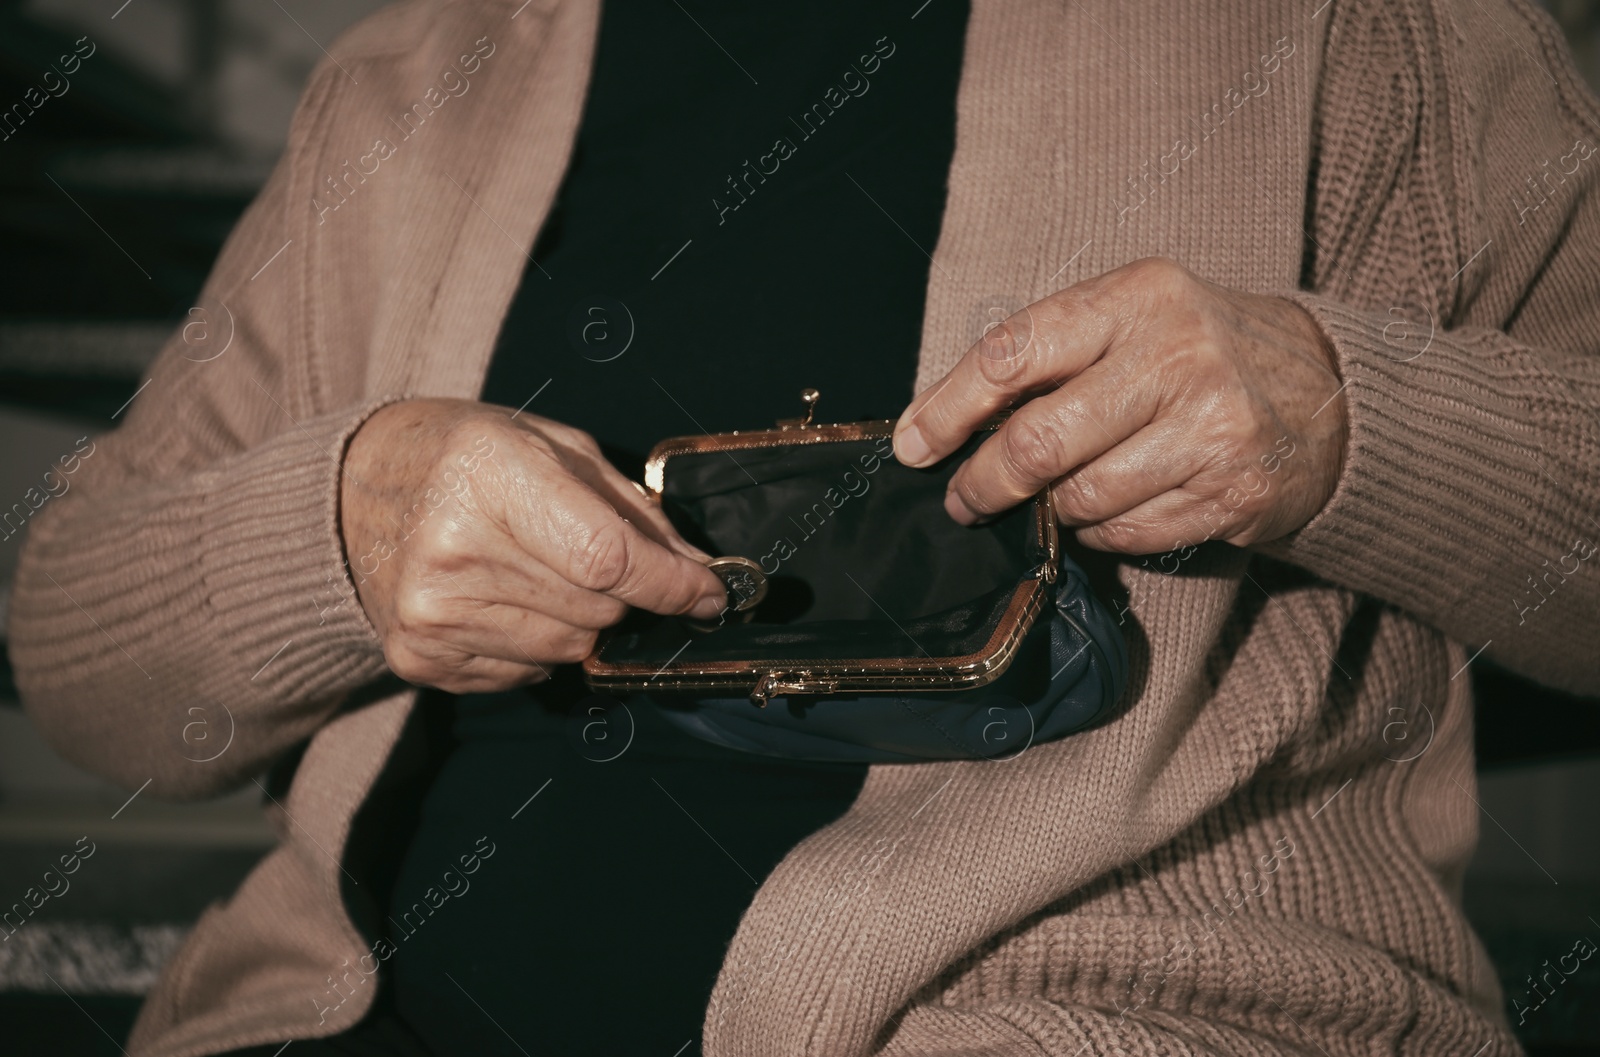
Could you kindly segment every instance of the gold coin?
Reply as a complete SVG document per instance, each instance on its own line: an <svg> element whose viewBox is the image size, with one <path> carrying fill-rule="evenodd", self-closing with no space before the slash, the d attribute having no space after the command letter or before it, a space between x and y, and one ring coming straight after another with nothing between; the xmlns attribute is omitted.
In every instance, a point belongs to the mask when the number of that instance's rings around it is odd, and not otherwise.
<svg viewBox="0 0 1600 1057"><path fill-rule="evenodd" d="M768 579L757 562L740 556L725 556L712 559L707 565L724 583L727 593L729 610L733 612L745 612L751 610L765 598L768 590Z"/></svg>

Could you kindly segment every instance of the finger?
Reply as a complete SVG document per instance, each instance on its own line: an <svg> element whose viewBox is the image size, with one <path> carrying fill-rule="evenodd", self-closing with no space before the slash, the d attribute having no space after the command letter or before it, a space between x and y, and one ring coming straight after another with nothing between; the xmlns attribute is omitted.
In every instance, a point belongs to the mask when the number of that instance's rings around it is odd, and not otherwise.
<svg viewBox="0 0 1600 1057"><path fill-rule="evenodd" d="M1050 489L1058 522L1068 527L1086 526L1109 520L1190 481L1203 466L1206 457L1184 440L1181 427L1167 422L1149 425L1122 443L1059 479Z"/></svg>
<svg viewBox="0 0 1600 1057"><path fill-rule="evenodd" d="M1119 332L1120 322L1103 292L1105 276L1075 286L1029 306L989 331L964 354L949 374L916 399L896 423L894 445L897 459L908 466L928 466L955 450L984 420L1031 392L1076 375L1104 353Z"/></svg>
<svg viewBox="0 0 1600 1057"><path fill-rule="evenodd" d="M1083 545L1099 550L1129 554L1157 554L1222 536L1215 516L1209 522L1202 514L1207 505L1197 497L1179 489L1167 491L1107 520L1078 529L1076 537Z"/></svg>
<svg viewBox="0 0 1600 1057"><path fill-rule="evenodd" d="M1128 381L1126 370L1101 360L1054 392L1034 399L1015 412L967 461L951 480L945 506L955 520L966 525L1026 500L1068 473L1110 450L1145 427L1156 415L1160 401L1159 390L1147 373Z"/></svg>
<svg viewBox="0 0 1600 1057"><path fill-rule="evenodd" d="M664 614L687 614L706 619L716 616L727 605L723 584L706 566L670 551L628 522L596 492L553 460L548 468L523 480L528 493L523 501L508 502L508 518L513 536L533 556L577 587L605 594L636 607Z"/></svg>
<svg viewBox="0 0 1600 1057"><path fill-rule="evenodd" d="M704 563L713 557L685 540L671 523L656 497L642 485L628 478L602 456L596 459L584 457L578 476L596 490L615 509L654 541L695 562Z"/></svg>
<svg viewBox="0 0 1600 1057"><path fill-rule="evenodd" d="M593 628L575 623L569 615L541 612L477 596L463 582L464 575L445 575L443 589L410 588L397 597L392 628L398 640L410 644L416 652L490 657L544 669L558 664L581 661L593 651L601 624ZM615 622L626 609L622 602L595 594ZM566 584L566 590L576 593L581 590Z"/></svg>
<svg viewBox="0 0 1600 1057"><path fill-rule="evenodd" d="M575 586L527 552L499 520L446 514L443 510L416 528L411 536L400 538L386 565L371 566L361 560L354 565L362 581L382 574L393 580L390 608L400 612L423 611L454 596L508 605L553 616L571 624L596 629L616 624L625 615L626 605L617 599Z"/></svg>
<svg viewBox="0 0 1600 1057"><path fill-rule="evenodd" d="M403 588L396 602L397 609L404 609L414 595L432 596L440 608L455 599L470 605L503 606L556 619L566 625L598 631L618 623L626 614L626 604L610 596L575 586L555 571L523 554L516 568L503 568L493 564L477 565L451 573L426 574L421 584ZM416 599L419 608L428 608L428 598ZM445 583L438 582L437 575L445 576Z"/></svg>
<svg viewBox="0 0 1600 1057"><path fill-rule="evenodd" d="M692 560L703 563L712 557L682 538L666 516L656 498L642 485L628 478L616 469L590 434L556 423L545 421L541 432L547 442L559 450L574 474L597 492L616 510L656 542Z"/></svg>
<svg viewBox="0 0 1600 1057"><path fill-rule="evenodd" d="M546 670L561 664L580 662L591 654L598 640L598 630L569 624L555 617L506 605L459 598L444 607L450 622L428 635L435 641L462 653L527 665Z"/></svg>
<svg viewBox="0 0 1600 1057"><path fill-rule="evenodd" d="M391 671L407 682L415 685L432 686L453 693L494 692L544 681L549 671L540 667L462 653L436 643L414 643L396 639L385 644L386 661Z"/></svg>

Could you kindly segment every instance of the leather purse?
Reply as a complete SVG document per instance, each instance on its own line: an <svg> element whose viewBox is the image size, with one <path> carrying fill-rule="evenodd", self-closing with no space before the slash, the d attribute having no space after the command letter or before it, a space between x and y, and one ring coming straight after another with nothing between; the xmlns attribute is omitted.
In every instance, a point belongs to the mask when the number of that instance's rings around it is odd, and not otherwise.
<svg viewBox="0 0 1600 1057"><path fill-rule="evenodd" d="M990 420L956 453L930 469L905 468L892 455L893 421L815 424L816 390L806 390L807 415L771 429L674 438L658 443L647 461L645 484L686 539L719 558L711 564L729 586L730 608L713 624L637 612L605 638L584 664L585 681L597 693L646 696L673 723L704 740L757 753L806 759L884 762L966 758L1006 759L1028 747L1087 727L1110 714L1127 680L1126 649L1120 632L1074 562L1061 552L1049 491L979 526L961 527L942 508L947 485L959 466L1004 420Z"/></svg>

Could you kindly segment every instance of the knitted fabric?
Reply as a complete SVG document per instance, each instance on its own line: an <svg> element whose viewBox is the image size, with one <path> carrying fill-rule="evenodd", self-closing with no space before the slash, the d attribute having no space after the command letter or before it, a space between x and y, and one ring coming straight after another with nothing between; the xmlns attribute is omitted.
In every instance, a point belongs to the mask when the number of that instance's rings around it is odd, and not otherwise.
<svg viewBox="0 0 1600 1057"><path fill-rule="evenodd" d="M1169 255L1215 283L1295 298L1321 324L1337 352L1350 430L1347 460L1331 502L1296 535L1246 551L1212 542L1168 561L1124 560L1109 598L1125 616L1135 678L1114 722L1007 760L875 766L854 808L798 847L763 884L733 941L707 1015L703 1050L716 1057L1155 1054L1515 1054L1493 971L1460 911L1460 879L1477 837L1468 662L1480 654L1564 690L1600 690L1596 571L1600 308L1599 122L1550 22L1519 0L1205 0L1177 5L977 0L969 26L948 206L931 274L918 384L938 379L993 316L1143 255ZM289 790L271 808L283 840L230 901L207 912L147 1003L128 1052L176 1057L341 1031L369 1006L370 985L321 1020L316 1001L372 949L373 909L338 866L354 816L400 737L414 695L393 682L341 564L337 507L342 446L376 406L410 394L472 396L571 147L594 43L595 1L418 2L381 11L331 46L298 111L284 159L227 244L203 295L236 321L229 352L205 363L175 335L118 429L33 524L18 576L9 635L26 707L65 755L148 795L203 797L243 783L309 737ZM403 140L394 121L483 39L493 44L462 96L445 98ZM229 712L236 740L217 760L195 763L181 736L195 706ZM514 804L484 826L512 840Z"/></svg>

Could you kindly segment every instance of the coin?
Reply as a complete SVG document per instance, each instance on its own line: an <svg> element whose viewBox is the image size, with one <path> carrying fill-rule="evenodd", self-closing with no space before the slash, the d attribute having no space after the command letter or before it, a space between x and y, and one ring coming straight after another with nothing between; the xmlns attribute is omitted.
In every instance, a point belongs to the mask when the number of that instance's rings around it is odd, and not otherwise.
<svg viewBox="0 0 1600 1057"><path fill-rule="evenodd" d="M768 581L759 564L742 556L726 556L715 558L706 564L723 582L727 592L729 610L733 612L745 612L751 610L765 598L768 588Z"/></svg>

